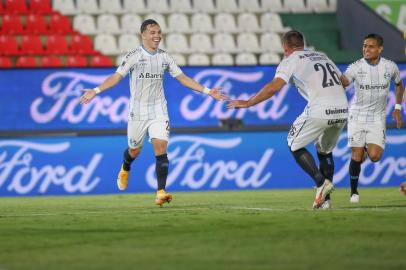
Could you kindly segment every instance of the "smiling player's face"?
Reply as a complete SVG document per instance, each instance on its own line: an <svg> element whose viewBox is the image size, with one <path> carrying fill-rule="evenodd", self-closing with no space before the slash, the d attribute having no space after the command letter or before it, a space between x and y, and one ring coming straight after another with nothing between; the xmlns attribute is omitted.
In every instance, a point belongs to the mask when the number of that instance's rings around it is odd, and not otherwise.
<svg viewBox="0 0 406 270"><path fill-rule="evenodd" d="M148 25L146 29L141 35L144 47L148 50L150 51L154 51L157 49L162 38L162 34L161 29L159 25Z"/></svg>

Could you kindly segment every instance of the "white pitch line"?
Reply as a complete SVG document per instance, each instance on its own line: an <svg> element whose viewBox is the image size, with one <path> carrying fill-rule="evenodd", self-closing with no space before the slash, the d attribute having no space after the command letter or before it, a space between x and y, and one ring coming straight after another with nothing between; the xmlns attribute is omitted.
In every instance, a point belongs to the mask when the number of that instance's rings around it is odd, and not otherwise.
<svg viewBox="0 0 406 270"><path fill-rule="evenodd" d="M206 207L184 208L174 208L168 207L158 208L135 209L131 210L118 210L120 211L113 210L91 211L66 212L58 213L37 213L13 214L0 214L0 222L2 218L25 217L58 216L67 216L90 215L104 215L110 213L116 214L127 213L151 213L155 213L160 210L167 212L174 212L203 211L227 211L231 210L244 211L267 212L286 212L295 211L318 212L349 212L347 211L355 212L353 211L362 212L391 212L395 211L402 212L406 211L406 207L404 208L380 208L378 205L377 207L365 208L360 207L354 208L342 208L322 209L314 210L311 208L299 208L295 207L289 208L278 208L256 207Z"/></svg>
<svg viewBox="0 0 406 270"><path fill-rule="evenodd" d="M1 218L18 217L32 217L39 216L37 217L46 216L62 216L67 215L65 216L86 215L93 215L111 213L136 213L138 212L149 213L153 211L161 209L157 207L158 208L144 209L137 209L125 211L92 211L83 212L83 211L74 212L56 213L29 213L16 215L12 214L8 215L9 214L0 214L0 221L2 219ZM164 210L175 211L187 211L204 210L208 210L212 208L176 208L162 207L166 209Z"/></svg>

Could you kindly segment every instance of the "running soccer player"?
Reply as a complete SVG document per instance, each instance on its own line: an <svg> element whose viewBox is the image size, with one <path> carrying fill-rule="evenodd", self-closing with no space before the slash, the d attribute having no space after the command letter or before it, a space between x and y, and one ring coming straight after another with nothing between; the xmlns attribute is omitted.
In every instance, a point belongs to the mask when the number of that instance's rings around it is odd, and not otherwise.
<svg viewBox="0 0 406 270"><path fill-rule="evenodd" d="M402 124L401 110L401 106L404 88L397 65L393 61L380 57L383 50L383 38L377 34L369 34L364 38L363 49L363 57L350 65L341 78L344 87L348 86L351 82L354 82L355 96L349 109L348 126L348 145L352 148L352 153L349 170L351 190L350 203L359 203L358 181L361 170L361 164L365 158L363 154L367 154L372 162L378 162L381 158L384 150L386 139L386 107L388 94L391 81L394 81L396 88L395 92L396 98L396 103L392 115L396 122L397 128L401 128Z"/></svg>
<svg viewBox="0 0 406 270"><path fill-rule="evenodd" d="M317 187L316 194L313 204L313 209L330 207L329 195L334 189L332 182L334 171L334 163L332 155L332 151L335 147L341 131L347 122L348 104L340 79L341 73L332 61L324 53L304 50L304 37L300 32L292 30L286 33L283 38L283 47L286 58L282 60L278 66L273 80L265 85L259 92L248 100L233 100L228 103L227 108L248 108L270 98L286 84L292 82L297 88L299 92L308 102L304 111L294 122L291 128L287 139L289 148L300 167L312 177ZM317 167L314 159L310 153L305 147L315 141L317 152L320 163L320 168Z"/></svg>
<svg viewBox="0 0 406 270"><path fill-rule="evenodd" d="M172 199L172 195L165 190L169 163L167 152L170 128L166 100L164 95L163 84L164 73L167 71L183 85L198 92L206 94L217 100L223 100L228 98L220 92L218 87L211 89L203 86L183 73L181 69L177 66L172 56L165 51L158 48L162 35L160 26L155 20L147 19L142 24L140 29L142 45L126 54L116 72L108 77L104 82L94 89L84 89L85 94L80 97L81 104L87 104L98 94L114 86L129 73L130 79L130 89L131 93L127 129L128 147L124 152L124 159L117 180L118 190L125 190L128 186L128 179L132 163L140 153L147 132L152 143L156 161L156 172L158 187L155 203L161 206L165 203L169 203Z"/></svg>

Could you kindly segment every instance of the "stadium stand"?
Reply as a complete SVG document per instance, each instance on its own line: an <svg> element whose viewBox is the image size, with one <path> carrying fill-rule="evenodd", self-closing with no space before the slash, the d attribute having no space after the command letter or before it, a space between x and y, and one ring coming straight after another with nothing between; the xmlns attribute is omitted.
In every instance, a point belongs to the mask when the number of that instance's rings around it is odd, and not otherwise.
<svg viewBox="0 0 406 270"><path fill-rule="evenodd" d="M41 57L50 54L56 54L56 57L76 54L84 56L89 66L94 56L99 55L109 56L112 63L118 63L121 55L139 45L139 26L144 19L151 18L158 21L165 35L160 47L178 55L179 61L184 64L204 57L192 57L193 54L205 54L209 60L200 62L215 65L222 65L221 60L225 61L224 65L238 64L247 60L250 64L254 62L246 53L254 54L255 61L261 64L274 63L282 57L281 34L291 29L292 26L302 31L300 27L309 28L313 20L323 21L327 13L334 11L337 0L209 0L203 1L193 0L21 0L1 0L0 11L3 15L1 20L0 39L1 56L11 56L11 62L16 63L16 57L32 55L38 58L38 63L42 63ZM317 44L317 48L325 49L325 43L334 43L339 58L347 53L339 53L339 35L334 31L329 41L320 41L320 36L327 32L309 33L304 30L310 44ZM328 28L330 21L321 24ZM67 60L61 63L69 65Z"/></svg>
<svg viewBox="0 0 406 270"><path fill-rule="evenodd" d="M66 66L71 67L87 67L88 65L88 63L85 57L78 55L70 55L72 56L68 56L66 62Z"/></svg>
<svg viewBox="0 0 406 270"><path fill-rule="evenodd" d="M188 63L189 66L206 66L210 65L210 61L209 57L205 54L199 53L195 53L197 54L192 54L189 56Z"/></svg>
<svg viewBox="0 0 406 270"><path fill-rule="evenodd" d="M41 58L41 62L40 65L42 67L48 67L46 68L53 67L62 67L62 62L60 58L55 56L45 56Z"/></svg>
<svg viewBox="0 0 406 270"><path fill-rule="evenodd" d="M13 63L11 59L11 58L3 56L1 56L0 59L0 68L9 68L13 67Z"/></svg>
<svg viewBox="0 0 406 270"><path fill-rule="evenodd" d="M31 56L22 56L18 58L16 62L16 67L26 68L30 68L37 67L37 61L35 57Z"/></svg>
<svg viewBox="0 0 406 270"><path fill-rule="evenodd" d="M90 61L90 66L93 67L110 67L114 64L113 63L110 57L105 56L101 55L95 55L97 56L93 56Z"/></svg>

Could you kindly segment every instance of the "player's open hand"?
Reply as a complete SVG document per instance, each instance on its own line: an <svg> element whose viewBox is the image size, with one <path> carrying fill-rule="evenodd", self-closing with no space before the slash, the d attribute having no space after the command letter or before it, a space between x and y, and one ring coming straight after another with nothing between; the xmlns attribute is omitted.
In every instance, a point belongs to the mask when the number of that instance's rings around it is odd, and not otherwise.
<svg viewBox="0 0 406 270"><path fill-rule="evenodd" d="M244 100L230 100L226 107L229 109L240 108L248 108L248 101Z"/></svg>
<svg viewBox="0 0 406 270"><path fill-rule="evenodd" d="M399 130L401 128L402 124L402 120L401 111L395 109L392 114L393 119L396 121L396 126Z"/></svg>
<svg viewBox="0 0 406 270"><path fill-rule="evenodd" d="M211 90L209 95L213 98L217 100L222 101L229 99L229 97L225 95L220 92L221 87L216 87L212 89Z"/></svg>
<svg viewBox="0 0 406 270"><path fill-rule="evenodd" d="M85 93L80 97L80 104L88 104L96 95L96 91L93 89L82 89L84 90L80 90Z"/></svg>

